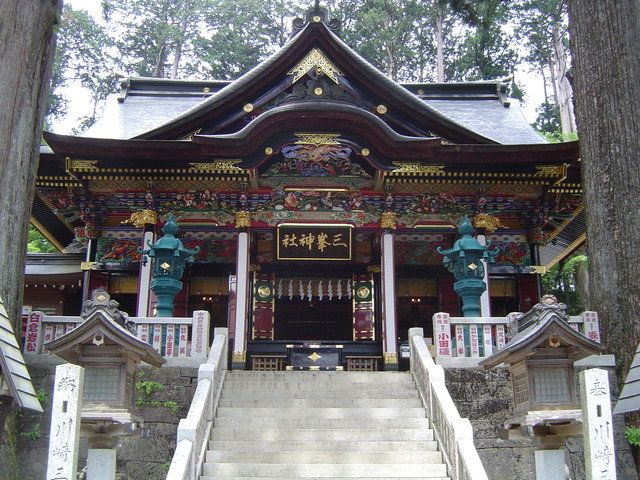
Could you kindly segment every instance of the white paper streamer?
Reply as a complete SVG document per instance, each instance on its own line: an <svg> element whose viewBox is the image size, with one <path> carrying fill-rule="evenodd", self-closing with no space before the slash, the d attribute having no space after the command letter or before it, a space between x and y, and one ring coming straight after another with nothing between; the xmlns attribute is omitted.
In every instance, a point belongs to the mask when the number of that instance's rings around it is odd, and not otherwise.
<svg viewBox="0 0 640 480"><path fill-rule="evenodd" d="M307 296L309 301L312 301L313 294L312 289L312 282L311 279L308 283L307 292Z"/></svg>
<svg viewBox="0 0 640 480"><path fill-rule="evenodd" d="M324 281L320 280L318 286L318 293L319 301L322 301L323 297L323 282Z"/></svg>
<svg viewBox="0 0 640 480"><path fill-rule="evenodd" d="M342 297L342 288L341 286L342 280L339 280L337 285L337 289L338 299L341 299Z"/></svg>
<svg viewBox="0 0 640 480"><path fill-rule="evenodd" d="M328 296L330 301L332 300L333 296L333 290L332 281L331 279L328 283Z"/></svg>
<svg viewBox="0 0 640 480"><path fill-rule="evenodd" d="M348 280L347 285L347 294L349 299L353 298L352 297L351 284L351 280Z"/></svg>
<svg viewBox="0 0 640 480"><path fill-rule="evenodd" d="M302 280L300 280L299 283L299 291L300 299L303 300L305 295L304 294L304 289Z"/></svg>
<svg viewBox="0 0 640 480"><path fill-rule="evenodd" d="M277 297L279 300L282 296L283 289L282 286L282 279L280 279L278 283Z"/></svg>
<svg viewBox="0 0 640 480"><path fill-rule="evenodd" d="M292 300L293 296L293 280L290 280L289 283L288 288L289 300Z"/></svg>

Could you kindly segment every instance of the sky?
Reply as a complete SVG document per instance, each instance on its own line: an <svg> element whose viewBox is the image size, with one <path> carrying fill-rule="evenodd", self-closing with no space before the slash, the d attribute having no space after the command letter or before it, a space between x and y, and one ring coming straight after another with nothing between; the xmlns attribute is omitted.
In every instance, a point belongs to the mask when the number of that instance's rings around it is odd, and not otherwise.
<svg viewBox="0 0 640 480"><path fill-rule="evenodd" d="M522 107L524 115L528 122L532 123L536 117L535 108L544 101L543 81L541 77L533 74L526 71L526 67L520 67L515 74L516 81L524 90L526 94L526 100ZM66 120L57 124L53 125L53 130L57 133L68 134L77 123L78 118L91 113L90 108L87 112L88 105L90 105L90 95L80 87L72 87L73 95L73 99L70 103ZM96 20L100 21L102 17L101 0L66 0L65 3L70 5L75 9L87 10Z"/></svg>

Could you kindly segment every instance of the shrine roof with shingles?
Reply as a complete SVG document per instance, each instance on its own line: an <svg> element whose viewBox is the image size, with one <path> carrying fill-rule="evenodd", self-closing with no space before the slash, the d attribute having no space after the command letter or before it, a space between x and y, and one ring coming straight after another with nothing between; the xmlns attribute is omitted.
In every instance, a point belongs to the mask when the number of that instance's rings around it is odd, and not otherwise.
<svg viewBox="0 0 640 480"><path fill-rule="evenodd" d="M422 118L428 123L442 125L443 130L459 137L458 143L491 143L514 144L546 143L545 139L536 133L526 121L518 104L508 102L504 94L505 79L477 82L414 84L401 84L394 82L352 50L336 35L322 24L309 24L280 50L235 81L193 81L141 78L126 79L122 83L123 90L117 102L111 98L102 118L82 136L88 137L121 139L140 138L167 138L182 128L185 134L196 126L200 118L218 110L238 109L236 103L245 101L258 82L282 81L284 72L310 49L320 45L329 57L344 68L347 63L350 71L344 77L369 85L376 85L382 96L402 106L404 115L416 120Z"/></svg>

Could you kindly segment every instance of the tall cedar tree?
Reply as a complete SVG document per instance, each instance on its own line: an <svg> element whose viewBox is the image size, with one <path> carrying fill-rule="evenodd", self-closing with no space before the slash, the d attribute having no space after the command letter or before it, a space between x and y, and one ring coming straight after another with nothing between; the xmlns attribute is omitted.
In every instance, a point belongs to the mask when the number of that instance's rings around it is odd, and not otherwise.
<svg viewBox="0 0 640 480"><path fill-rule="evenodd" d="M574 76L575 97L578 131L581 143L582 170L586 205L591 308L600 312L603 341L609 352L616 355L622 380L626 376L640 338L638 315L640 304L640 263L634 256L640 236L640 221L637 198L640 191L640 90L640 2L636 0L569 0L569 26Z"/></svg>
<svg viewBox="0 0 640 480"><path fill-rule="evenodd" d="M0 173L0 252L0 293L14 328L20 326L25 251L27 241L32 194L34 189L42 127L44 120L49 82L54 56L54 27L62 5L61 0L2 0L0 8L0 92ZM5 397L0 397L0 432L2 443L0 454L3 478L10 479L18 475L12 467L12 442L6 441L5 427L13 425L11 421L5 422L13 410L12 405Z"/></svg>

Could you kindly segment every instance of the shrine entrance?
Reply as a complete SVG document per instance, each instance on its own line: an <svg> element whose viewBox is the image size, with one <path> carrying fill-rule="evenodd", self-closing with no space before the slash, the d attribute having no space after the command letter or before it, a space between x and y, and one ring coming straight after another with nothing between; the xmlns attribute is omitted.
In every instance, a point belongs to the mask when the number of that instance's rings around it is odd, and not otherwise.
<svg viewBox="0 0 640 480"><path fill-rule="evenodd" d="M326 297L322 298L316 297L302 299L298 297L293 298L283 297L275 301L274 324L274 337L287 340L298 341L331 341L342 342L351 341L353 336L352 311L353 307L351 298L332 298Z"/></svg>
<svg viewBox="0 0 640 480"><path fill-rule="evenodd" d="M248 342L248 367L254 370L283 370L287 369L330 370L343 370L354 369L353 365L366 363L366 370L376 370L381 367L382 347L379 337L375 312L375 280L373 274L316 277L295 275L293 270L319 274L325 269L317 267L287 269L274 273L255 272L253 276L253 300L252 319Z"/></svg>

